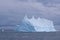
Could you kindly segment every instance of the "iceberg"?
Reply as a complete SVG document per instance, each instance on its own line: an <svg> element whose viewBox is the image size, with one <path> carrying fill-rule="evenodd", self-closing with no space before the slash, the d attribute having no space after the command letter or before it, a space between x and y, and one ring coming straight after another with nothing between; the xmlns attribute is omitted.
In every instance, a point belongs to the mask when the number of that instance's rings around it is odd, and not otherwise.
<svg viewBox="0 0 60 40"><path fill-rule="evenodd" d="M53 24L53 21L43 18L37 17L39 18L35 18L33 15L32 18L28 18L27 15L26 15L22 21L22 23L17 27L18 31L29 32L52 32L56 31Z"/></svg>

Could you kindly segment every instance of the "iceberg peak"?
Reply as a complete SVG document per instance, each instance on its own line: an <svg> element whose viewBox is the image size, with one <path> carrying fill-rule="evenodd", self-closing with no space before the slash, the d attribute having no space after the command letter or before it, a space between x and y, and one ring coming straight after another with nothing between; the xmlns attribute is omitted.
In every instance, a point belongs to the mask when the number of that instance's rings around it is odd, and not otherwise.
<svg viewBox="0 0 60 40"><path fill-rule="evenodd" d="M27 17L29 16L25 15L24 20L40 20L41 18L40 17L36 18L34 17L36 16L33 16L30 18Z"/></svg>

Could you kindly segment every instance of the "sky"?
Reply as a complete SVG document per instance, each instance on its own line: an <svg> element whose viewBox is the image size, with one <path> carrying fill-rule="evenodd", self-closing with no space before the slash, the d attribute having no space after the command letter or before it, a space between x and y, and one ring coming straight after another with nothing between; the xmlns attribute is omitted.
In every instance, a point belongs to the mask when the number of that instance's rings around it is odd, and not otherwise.
<svg viewBox="0 0 60 40"><path fill-rule="evenodd" d="M33 16L33 15L39 17L45 18L53 21L54 23L54 27L55 25L56 29L60 30L60 0L0 0L0 25L16 25L20 23L24 16L24 15Z"/></svg>

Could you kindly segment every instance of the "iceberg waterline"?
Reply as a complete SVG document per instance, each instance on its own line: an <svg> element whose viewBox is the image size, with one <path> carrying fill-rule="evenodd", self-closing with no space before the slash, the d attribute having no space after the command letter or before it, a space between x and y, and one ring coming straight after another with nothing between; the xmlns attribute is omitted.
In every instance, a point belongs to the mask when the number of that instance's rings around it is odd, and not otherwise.
<svg viewBox="0 0 60 40"><path fill-rule="evenodd" d="M36 19L34 16L30 19L29 19L26 15L22 21L22 23L18 26L17 27L17 31L28 32L51 32L56 31L53 24L53 21L43 18L40 18L40 17Z"/></svg>

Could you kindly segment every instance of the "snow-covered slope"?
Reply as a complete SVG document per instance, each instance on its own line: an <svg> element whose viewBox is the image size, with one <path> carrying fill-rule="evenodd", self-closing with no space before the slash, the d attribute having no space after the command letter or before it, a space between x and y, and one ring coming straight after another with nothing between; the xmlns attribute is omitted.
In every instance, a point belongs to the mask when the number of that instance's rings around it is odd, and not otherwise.
<svg viewBox="0 0 60 40"><path fill-rule="evenodd" d="M22 22L18 28L17 26L18 30L18 31L22 31L35 32L49 32L56 31L54 27L53 22L47 19L41 18L40 17L36 19L34 16L30 19L26 16L25 16Z"/></svg>

